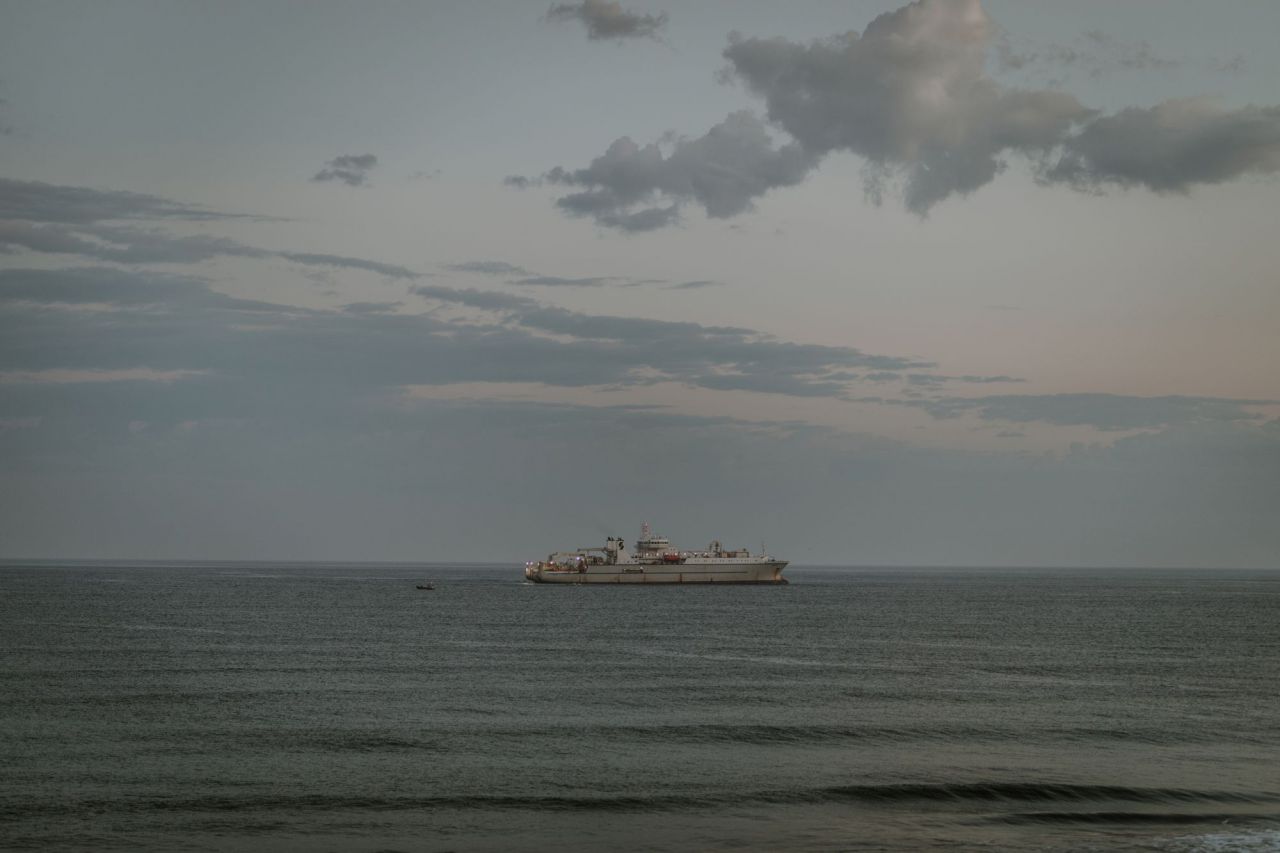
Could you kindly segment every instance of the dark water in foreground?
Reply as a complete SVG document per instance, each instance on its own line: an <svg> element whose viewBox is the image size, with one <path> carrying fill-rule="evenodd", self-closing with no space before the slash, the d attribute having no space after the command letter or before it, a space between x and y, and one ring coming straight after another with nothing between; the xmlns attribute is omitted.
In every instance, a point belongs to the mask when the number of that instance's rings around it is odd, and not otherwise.
<svg viewBox="0 0 1280 853"><path fill-rule="evenodd" d="M555 849L713 850L717 849L1280 850L1280 572L925 570L790 570L791 587L573 588L525 585L517 568L251 565L114 566L0 565L0 846L7 849L388 851ZM437 589L419 593L413 584L429 577Z"/></svg>

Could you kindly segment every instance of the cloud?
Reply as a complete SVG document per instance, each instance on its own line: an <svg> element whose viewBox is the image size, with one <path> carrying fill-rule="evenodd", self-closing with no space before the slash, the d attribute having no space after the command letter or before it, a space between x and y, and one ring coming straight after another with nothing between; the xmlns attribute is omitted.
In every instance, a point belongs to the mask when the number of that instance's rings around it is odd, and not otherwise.
<svg viewBox="0 0 1280 853"><path fill-rule="evenodd" d="M411 292L424 298L464 305L485 310L516 310L537 308L539 303L527 297L507 294L494 291L485 291L470 289L460 289L435 285L423 285L412 288Z"/></svg>
<svg viewBox="0 0 1280 853"><path fill-rule="evenodd" d="M1274 565L1280 477L1280 422L1259 425L1247 400L1066 395L977 398L937 410L1016 422L1087 423L1116 430L1154 425L1163 431L1055 455L940 450L794 424L683 416L661 408L425 400L418 387L487 382L538 383L566 388L672 381L709 389L841 398L844 381L882 366L899 378L925 368L904 358L781 341L747 328L582 314L514 294L419 285L416 296L472 316L446 322L443 311L409 315L412 305L354 305L331 311L258 303L217 293L202 279L111 267L66 270L4 270L0 275L0 375L0 534L12 554L407 559L429 547L442 558L500 559L554 522L571 542L587 517L558 503L529 504L528 493L608 471L629 488L604 491L588 513L615 520L659 505L675 538L733 528L770 500L789 505L769 545L798 562L841 561L855 540L860 563ZM505 537L484 536L501 518Z"/></svg>
<svg viewBox="0 0 1280 853"><path fill-rule="evenodd" d="M518 190L524 190L536 186L541 185L541 180L537 178L531 178L526 176L516 175L508 175L503 180L503 185Z"/></svg>
<svg viewBox="0 0 1280 853"><path fill-rule="evenodd" d="M937 418L950 418L973 412L983 420L1019 423L1039 422L1070 426L1086 425L1105 431L1117 431L1258 421L1261 416L1246 411L1245 407L1277 405L1280 401L1180 396L1138 396L1086 393L1044 395L1001 395L972 398L949 397L930 400L906 401L902 404L920 407Z"/></svg>
<svg viewBox="0 0 1280 853"><path fill-rule="evenodd" d="M151 195L115 190L102 190L4 178L0 178L0 220L18 220L36 223L87 224L108 220L167 219L198 221L233 219L263 219L267 217L216 211Z"/></svg>
<svg viewBox="0 0 1280 853"><path fill-rule="evenodd" d="M568 214L593 218L600 225L626 231L647 231L675 223L681 205L694 201L702 206L710 217L726 218L750 209L754 199L770 189L798 184L818 162L795 142L776 148L763 122L747 111L733 113L698 139L675 139L668 156L656 142L640 146L627 137L618 139L586 168L571 171L556 167L543 177L552 184L582 188L557 200L557 205Z"/></svg>
<svg viewBox="0 0 1280 853"><path fill-rule="evenodd" d="M1069 44L1052 43L1037 47L1017 50L1005 35L996 42L996 58L1000 69L1016 71L1035 66L1052 66L1083 69L1094 79L1110 73L1129 71L1168 71L1187 64L1186 60L1176 59L1160 54L1147 41L1128 42L1096 28L1083 33ZM1223 62L1211 61L1210 66L1222 70Z"/></svg>
<svg viewBox="0 0 1280 853"><path fill-rule="evenodd" d="M322 385L302 384L285 403L272 386L233 396L230 382L210 377L180 381L29 385L0 387L0 479L0 534L10 555L254 559L440 559L501 560L515 566L534 549L593 543L644 512L659 512L662 532L683 544L716 534L749 544L765 536L771 552L800 564L877 565L1274 566L1280 535L1273 520L1280 493L1280 429L1228 426L1174 429L1056 455L941 450L787 424L685 416L655 408L340 396ZM603 471L627 488L594 490L591 502L529 501L528 495L580 487ZM786 505L761 522L761 505ZM148 424L139 434L129 432L129 423Z"/></svg>
<svg viewBox="0 0 1280 853"><path fill-rule="evenodd" d="M231 297L194 277L91 267L59 270L0 270L0 370L7 371L107 370L195 371L171 384L200 383L200 393L211 395L182 419L230 405L227 417L245 414L235 407L278 398L283 406L304 387L323 388L332 405L405 386L485 382L538 383L557 387L631 386L668 382L709 389L840 399L918 408L942 420L972 414L985 421L1018 424L1035 422L1112 431L1253 425L1262 419L1251 408L1280 405L1275 400L1172 396L1147 397L1103 394L1009 395L899 399L849 397L850 381L926 377L930 363L855 349L781 341L748 328L574 312L515 294L427 285L415 286L411 293L430 302L473 309L482 315L445 320L433 312L412 315L396 303L357 303L332 312ZM1009 377L940 377L941 382L1011 381ZM20 417L42 413L11 410L0 415Z"/></svg>
<svg viewBox="0 0 1280 853"><path fill-rule="evenodd" d="M531 276L511 281L510 284L525 286L576 287L597 287L609 284L617 280L612 277L590 277L570 278L551 276Z"/></svg>
<svg viewBox="0 0 1280 853"><path fill-rule="evenodd" d="M412 279L421 278L429 274L412 271L402 266L363 259L337 255L318 253L289 252L281 251L272 254L287 260L304 265L323 266L363 270L394 278Z"/></svg>
<svg viewBox="0 0 1280 853"><path fill-rule="evenodd" d="M1170 100L1150 108L1131 108L1097 119L1065 141L1062 158L1040 175L1045 182L1064 182L1086 189L1109 183L1125 186L1142 186L1157 192L1186 192L1193 184L1225 182L1248 174L1280 173L1280 107L1247 107L1229 110L1209 98Z"/></svg>
<svg viewBox="0 0 1280 853"><path fill-rule="evenodd" d="M390 302L385 301L381 302L374 302L364 301L350 303L343 305L342 310L347 313L366 314L393 313L404 304L398 301Z"/></svg>
<svg viewBox="0 0 1280 853"><path fill-rule="evenodd" d="M750 329L628 317L592 315L544 305L529 298L500 293L433 286L414 287L413 293L432 300L502 313L509 334L521 329L536 336L551 334L570 342L552 350L553 362L570 355L591 368L601 383L630 384L671 381L720 390L744 390L800 396L845 396L847 368L894 369L929 368L933 364L899 357L865 353L854 348L800 344L776 340ZM523 376L536 363L529 361L518 368ZM541 374L537 381L556 384L550 374Z"/></svg>
<svg viewBox="0 0 1280 853"><path fill-rule="evenodd" d="M530 272L522 267L510 264L504 261L490 260L479 260L446 265L445 269L456 272L476 273L494 276L530 276Z"/></svg>
<svg viewBox="0 0 1280 853"><path fill-rule="evenodd" d="M848 151L865 160L863 191L870 200L879 204L887 192L900 193L907 208L921 217L945 198L972 193L997 178L1013 155L1030 160L1040 181L1096 191L1101 185L1142 186L1161 192L1280 171L1280 107L1223 108L1203 99L1181 99L1104 116L1062 90L1007 87L987 73L988 57L993 48L1002 67L1019 69L1044 57L1015 52L977 0L920 0L874 19L864 30L806 42L732 35L723 55L729 64L723 74L763 100L768 121L793 139L775 145L764 123L749 112L736 112L701 138L674 141L668 156L659 142L642 145L622 136L584 169L558 167L536 178L512 176L505 183L520 189L545 183L578 188L555 202L562 211L623 232L643 232L677 224L683 206L695 202L715 219L740 215L768 190L798 184L831 152ZM1142 43L1128 44L1097 30L1084 34L1079 48L1044 50L1053 61L1134 70L1163 70L1177 64Z"/></svg>
<svg viewBox="0 0 1280 853"><path fill-rule="evenodd" d="M400 313L394 304L358 304L331 311L245 300L214 291L204 279L99 267L56 270L17 269L0 272L0 371L135 369L200 371L201 392L210 395L182 419L252 399L279 398L282 405L306 387L324 388L331 404L376 393L393 394L402 386L489 382L537 383L565 388L638 386L664 381L711 389L841 398L848 390L844 377L851 368L921 369L929 364L860 350L781 341L747 328L578 313L513 294L422 285L411 292L423 299L498 316L443 318L436 312Z"/></svg>
<svg viewBox="0 0 1280 853"><path fill-rule="evenodd" d="M914 373L904 374L893 371L880 370L863 375L862 379L875 383L900 382L919 388L935 388L945 384L954 382L976 384L1015 383L1023 383L1025 379L1004 375L989 376L971 375L956 376L931 373ZM865 401L869 398L858 398Z"/></svg>
<svg viewBox="0 0 1280 853"><path fill-rule="evenodd" d="M311 179L316 182L339 181L353 187L366 185L369 173L377 164L377 156L368 153L359 155L345 154L328 161L323 169L316 173Z"/></svg>
<svg viewBox="0 0 1280 853"><path fill-rule="evenodd" d="M1071 127L1093 114L1072 96L1061 92L1006 89L989 77L984 66L996 30L978 0L921 0L872 20L860 37L856 32L803 44L780 38L762 39L733 37L724 53L733 75L765 101L769 118L787 130L814 157L842 149L863 156L873 169L866 189L876 198L885 175L901 175L906 207L920 214L952 194L967 194L990 182L1004 167L1003 155L1011 151L1037 156L1055 147Z"/></svg>
<svg viewBox="0 0 1280 853"><path fill-rule="evenodd" d="M687 290L702 289L711 287L724 286L723 282L711 280L692 280L669 285L663 289L676 290Z"/></svg>
<svg viewBox="0 0 1280 853"><path fill-rule="evenodd" d="M515 277L508 280L509 284L520 286L565 287L595 287L608 286L631 287L647 284L662 283L649 279L638 279L614 276L564 277L537 274L525 268L502 261L490 260L481 260L468 262L444 265L445 269L455 272L473 273L490 276L502 276Z"/></svg>
<svg viewBox="0 0 1280 853"><path fill-rule="evenodd" d="M280 258L303 265L363 270L395 278L414 279L424 275L402 266L333 254L265 250L225 237L201 234L180 236L152 227L141 227L135 223L147 220L169 220L203 222L260 218L242 214L228 214L148 195L0 179L0 251L22 249L42 253L75 255L91 259L126 264L193 264L219 257L237 257L261 259Z"/></svg>
<svg viewBox="0 0 1280 853"><path fill-rule="evenodd" d="M0 269L0 306L22 303L45 305L113 305L119 307L139 307L163 305L210 308L222 310L266 312L285 312L296 309L272 303L235 298L212 290L206 280L195 277L130 271L101 267L83 267L50 270L32 269ZM96 365L82 365L90 369Z"/></svg>
<svg viewBox="0 0 1280 853"><path fill-rule="evenodd" d="M584 26L590 40L622 40L628 38L658 38L659 32L667 25L668 17L665 12L654 15L636 13L625 10L619 3L606 0L583 0L575 4L570 3L553 5L546 14L546 20L554 22L580 21Z"/></svg>

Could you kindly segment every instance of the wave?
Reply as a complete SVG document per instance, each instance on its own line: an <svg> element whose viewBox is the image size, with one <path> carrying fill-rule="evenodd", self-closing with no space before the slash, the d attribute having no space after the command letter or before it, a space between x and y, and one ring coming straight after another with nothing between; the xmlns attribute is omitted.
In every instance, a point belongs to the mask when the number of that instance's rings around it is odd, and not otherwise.
<svg viewBox="0 0 1280 853"><path fill-rule="evenodd" d="M536 728L480 725L463 728L454 726L415 731L393 731L370 729L328 730L274 730L234 734L206 733L205 740L220 750L255 749L311 750L334 753L384 751L447 753L458 750L501 750L504 743L518 743L524 748L537 741L567 741L580 746L586 738L614 747L627 743L724 746L729 745L800 748L845 743L875 744L972 743L1068 743L1133 742L1159 744L1218 742L1223 734L1175 733L1142 730L1062 729L1041 732L995 726L922 725L918 726L777 725L769 724L566 725ZM459 712L483 718L486 709L468 708ZM143 699L158 701L163 694L146 694ZM1265 742L1280 743L1280 738L1271 735ZM215 694L190 693L193 699ZM1254 742L1244 737L1232 742Z"/></svg>
<svg viewBox="0 0 1280 853"><path fill-rule="evenodd" d="M956 742L1083 743L1112 742L1134 742L1161 745L1220 742L1228 737L1224 732L1202 730L1175 732L1164 729L1078 727L1035 730L1021 727L938 725L900 726L854 725L703 724L620 725L615 724L507 728L503 727L454 733L502 739L517 738L523 741L539 737L573 739L576 743L586 737L600 738L613 745L627 741L651 741L667 743L771 745L801 745L856 741L871 743ZM1277 744L1280 740L1274 733L1260 732L1254 734L1231 732L1231 743Z"/></svg>
<svg viewBox="0 0 1280 853"><path fill-rule="evenodd" d="M1157 848L1186 853L1253 853L1273 853L1280 848L1280 830L1248 830L1240 831L1215 832L1206 834L1183 836L1166 839L1159 844Z"/></svg>
<svg viewBox="0 0 1280 853"><path fill-rule="evenodd" d="M864 784L792 789L687 793L588 795L549 794L545 795L458 794L396 797L367 797L314 794L292 796L246 795L22 803L19 808L23 815L91 812L106 813L160 811L211 813L225 812L396 811L433 809L640 812L710 809L747 804L767 805L878 804L898 805L947 804L965 805L1003 803L1079 804L1088 802L1175 806L1206 804L1265 805L1280 802L1280 794L1033 782L981 782L973 783L934 783ZM1114 812L1045 811L1002 816L1000 820L1027 822L1114 821L1152 821L1163 819L1158 815L1136 811ZM1181 813L1165 816L1170 822L1197 822L1215 817ZM0 821L7 817L6 810L0 810Z"/></svg>
<svg viewBox="0 0 1280 853"><path fill-rule="evenodd" d="M841 786L816 789L806 793L817 801L912 802L1061 802L1112 801L1159 804L1223 803L1258 804L1280 801L1280 795L1272 793L1250 793L1164 788L1143 788L1123 786L1032 782L980 782L976 783L917 783Z"/></svg>
<svg viewBox="0 0 1280 853"><path fill-rule="evenodd" d="M1275 816L1246 813L1226 813L1222 812L1202 813L1122 811L1101 811L1097 812L1037 812L1006 815L994 818L993 822L1017 824L1092 824L1103 825L1120 824L1177 825L1207 823L1217 824L1232 823L1241 824L1253 821L1275 821Z"/></svg>

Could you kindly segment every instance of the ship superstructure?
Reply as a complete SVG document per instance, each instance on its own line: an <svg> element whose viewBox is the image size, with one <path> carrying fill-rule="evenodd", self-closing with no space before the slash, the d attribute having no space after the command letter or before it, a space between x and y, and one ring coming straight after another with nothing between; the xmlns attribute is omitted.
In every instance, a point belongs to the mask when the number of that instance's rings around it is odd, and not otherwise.
<svg viewBox="0 0 1280 853"><path fill-rule="evenodd" d="M624 540L617 537L608 537L604 546L551 553L545 560L526 562L525 575L529 581L541 583L717 583L786 584L782 572L788 563L765 554L752 554L747 548L725 549L718 540L712 541L705 550L681 550L673 547L667 538L654 534L648 523L644 523L633 551L628 549Z"/></svg>

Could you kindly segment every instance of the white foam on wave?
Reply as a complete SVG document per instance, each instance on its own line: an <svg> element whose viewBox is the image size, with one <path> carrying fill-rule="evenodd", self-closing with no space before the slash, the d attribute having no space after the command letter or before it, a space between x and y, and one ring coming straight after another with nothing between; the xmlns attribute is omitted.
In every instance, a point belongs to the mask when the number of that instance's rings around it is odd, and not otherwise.
<svg viewBox="0 0 1280 853"><path fill-rule="evenodd" d="M1229 831L1173 838L1164 849L1189 853L1273 853L1280 850L1280 828L1275 830Z"/></svg>

